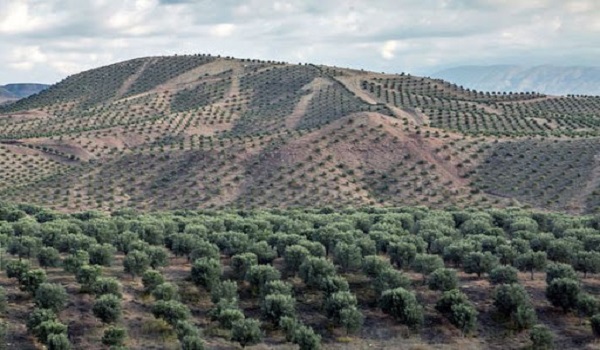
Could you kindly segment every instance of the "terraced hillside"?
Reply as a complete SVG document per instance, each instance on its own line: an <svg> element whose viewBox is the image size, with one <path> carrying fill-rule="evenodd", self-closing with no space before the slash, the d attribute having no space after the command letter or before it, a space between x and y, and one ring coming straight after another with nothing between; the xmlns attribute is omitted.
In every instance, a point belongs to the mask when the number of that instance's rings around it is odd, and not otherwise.
<svg viewBox="0 0 600 350"><path fill-rule="evenodd" d="M481 93L439 80L402 74L381 74L324 66L228 58L205 55L140 58L77 74L34 96L0 108L0 164L0 199L39 204L63 211L90 209L110 210L131 207L144 210L191 209L232 207L239 208L328 206L374 206L423 205L435 208L477 206L524 206L576 212L594 212L600 201L600 168L597 163L599 150L600 97L582 96L556 97L530 93Z"/></svg>

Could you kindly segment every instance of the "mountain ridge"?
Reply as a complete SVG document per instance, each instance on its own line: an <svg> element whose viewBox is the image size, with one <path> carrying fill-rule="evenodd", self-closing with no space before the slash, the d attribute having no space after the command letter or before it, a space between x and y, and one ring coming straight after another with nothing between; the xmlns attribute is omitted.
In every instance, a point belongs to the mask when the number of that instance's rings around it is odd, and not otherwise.
<svg viewBox="0 0 600 350"><path fill-rule="evenodd" d="M513 65L495 65L491 66L462 66L445 69L432 74L433 77L449 80L469 88L482 91L519 92L533 91L553 95L600 95L600 67L573 66L569 67L546 65L532 67Z"/></svg>

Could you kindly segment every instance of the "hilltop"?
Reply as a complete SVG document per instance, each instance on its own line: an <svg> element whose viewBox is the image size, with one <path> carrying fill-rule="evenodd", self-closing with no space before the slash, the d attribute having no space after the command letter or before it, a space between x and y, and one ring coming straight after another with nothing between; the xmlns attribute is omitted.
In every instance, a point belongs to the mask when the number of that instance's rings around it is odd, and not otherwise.
<svg viewBox="0 0 600 350"><path fill-rule="evenodd" d="M106 211L129 207L144 210L223 208L323 207L424 205L435 208L458 207L521 206L580 213L594 211L599 201L600 169L597 162L600 101L598 97L578 96L558 97L535 93L485 93L460 87L446 81L403 74L383 74L335 67L199 55L139 58L72 75L46 90L0 109L0 199L49 206L62 211L97 209Z"/></svg>

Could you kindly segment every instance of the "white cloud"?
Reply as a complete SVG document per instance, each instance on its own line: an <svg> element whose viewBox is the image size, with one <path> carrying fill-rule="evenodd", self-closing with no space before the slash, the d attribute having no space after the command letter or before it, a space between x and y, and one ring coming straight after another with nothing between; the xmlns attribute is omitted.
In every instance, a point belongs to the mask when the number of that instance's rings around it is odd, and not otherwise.
<svg viewBox="0 0 600 350"><path fill-rule="evenodd" d="M237 27L233 24L229 23L223 23L211 27L210 30L210 34L213 36L222 38L227 37L232 35L236 28Z"/></svg>
<svg viewBox="0 0 600 350"><path fill-rule="evenodd" d="M395 56L395 51L398 46L398 42L394 40L389 40L384 43L380 51L381 55L384 59L389 60L393 59Z"/></svg>
<svg viewBox="0 0 600 350"><path fill-rule="evenodd" d="M210 53L244 58L248 57L291 62L301 61L379 71L425 73L452 65L477 64L532 64L597 65L600 60L600 1L590 0L337 0L223 0L219 1L197 0L0 0L0 52L10 54L0 55L0 84L16 81L37 80L41 82L53 82L78 71L141 56L192 53Z"/></svg>

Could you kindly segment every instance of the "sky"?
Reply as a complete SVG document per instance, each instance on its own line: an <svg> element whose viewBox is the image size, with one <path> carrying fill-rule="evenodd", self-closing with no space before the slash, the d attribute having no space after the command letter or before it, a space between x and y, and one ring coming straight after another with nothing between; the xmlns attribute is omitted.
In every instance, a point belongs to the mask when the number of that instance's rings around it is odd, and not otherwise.
<svg viewBox="0 0 600 350"><path fill-rule="evenodd" d="M306 62L392 73L408 72L412 74L427 75L446 68L465 65L519 64L524 65L598 66L600 61L600 0L283 0L274 1L262 0L0 0L0 84L19 82L54 83L72 74L104 65L137 57L197 53L302 63Z"/></svg>

